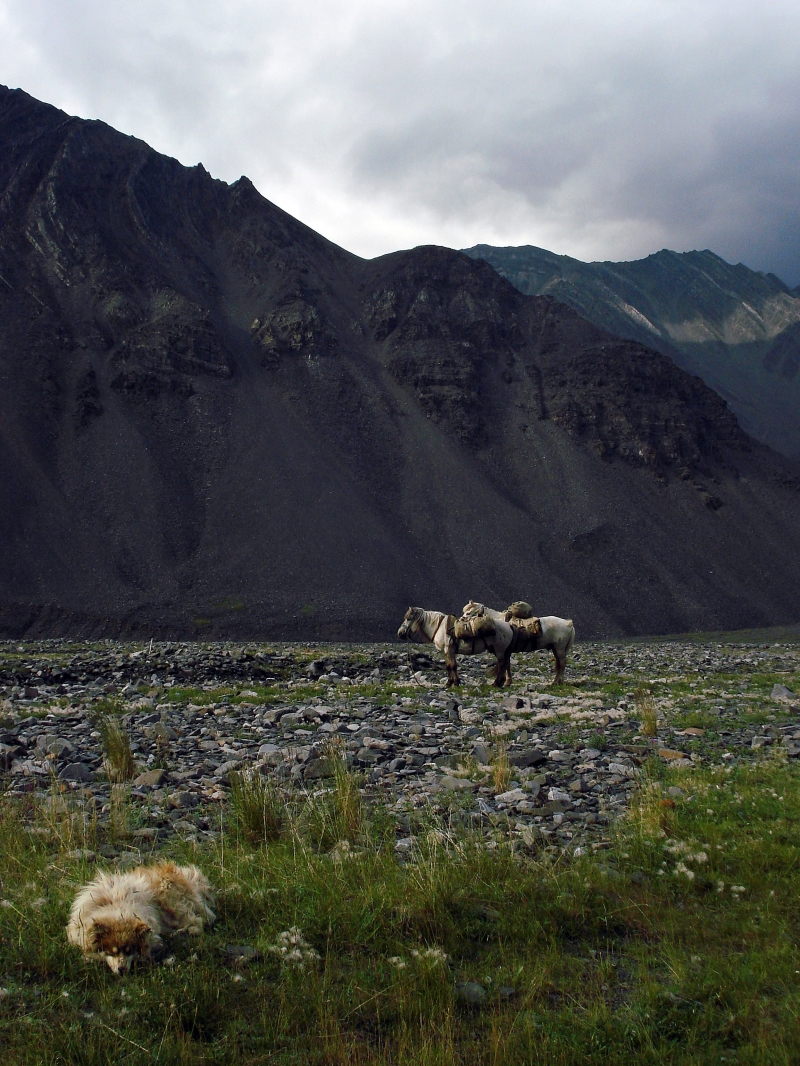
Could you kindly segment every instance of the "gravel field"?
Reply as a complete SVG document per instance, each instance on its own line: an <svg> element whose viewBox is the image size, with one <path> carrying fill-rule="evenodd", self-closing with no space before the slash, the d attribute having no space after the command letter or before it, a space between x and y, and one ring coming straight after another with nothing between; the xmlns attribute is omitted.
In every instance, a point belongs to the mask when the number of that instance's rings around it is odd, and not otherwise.
<svg viewBox="0 0 800 1066"><path fill-rule="evenodd" d="M398 858L410 851L419 828L476 829L491 847L510 834L520 848L564 850L571 854L607 847L610 824L626 809L642 766L651 757L678 766L749 761L779 747L792 760L800 752L800 646L794 643L650 642L580 644L569 664L565 686L550 685L550 663L544 655L516 657L513 686L499 691L486 683L486 661L461 659L462 687L445 691L443 663L426 653L396 645L303 644L79 643L44 641L0 644L0 789L10 795L62 793L97 822L103 857L138 860L175 834L199 841L219 834L234 772L257 769L296 803L327 787L331 751L339 751L362 776L364 796L388 809L396 823ZM98 722L113 714L128 734L136 765L130 785L110 782ZM131 805L128 833L112 832L114 791L124 788Z"/></svg>

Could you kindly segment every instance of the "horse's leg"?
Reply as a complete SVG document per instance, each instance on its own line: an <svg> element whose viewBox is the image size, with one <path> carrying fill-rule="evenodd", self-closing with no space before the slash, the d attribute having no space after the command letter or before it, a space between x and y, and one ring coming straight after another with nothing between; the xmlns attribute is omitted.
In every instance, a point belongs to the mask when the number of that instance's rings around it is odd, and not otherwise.
<svg viewBox="0 0 800 1066"><path fill-rule="evenodd" d="M493 650L496 656L496 679L495 683L498 687L502 687L508 682L510 685L510 672L509 657L506 651L500 652L495 648Z"/></svg>
<svg viewBox="0 0 800 1066"><path fill-rule="evenodd" d="M511 660L511 652L510 647L504 652L504 667L508 685L512 685Z"/></svg>
<svg viewBox="0 0 800 1066"><path fill-rule="evenodd" d="M553 651L555 662L555 673L554 684L560 684L563 680L566 663L566 656L563 651L557 651L554 646Z"/></svg>
<svg viewBox="0 0 800 1066"><path fill-rule="evenodd" d="M454 643L449 641L445 651L445 661L447 672L447 681L446 688L460 685L457 669L457 663Z"/></svg>

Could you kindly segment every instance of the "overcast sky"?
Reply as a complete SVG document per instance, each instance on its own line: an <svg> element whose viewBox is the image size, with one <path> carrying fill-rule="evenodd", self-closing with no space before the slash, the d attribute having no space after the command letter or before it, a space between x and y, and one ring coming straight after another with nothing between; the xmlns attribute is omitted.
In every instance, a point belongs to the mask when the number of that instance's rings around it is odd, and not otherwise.
<svg viewBox="0 0 800 1066"><path fill-rule="evenodd" d="M463 247L476 243L533 244L583 259L633 259L666 247L681 250L710 247L728 260L775 272L793 285L800 282L800 2L790 0L395 0L0 0L0 81L86 118L99 118L192 166L200 160L213 175L230 182L246 173L265 196L338 243L366 257L427 242Z"/></svg>

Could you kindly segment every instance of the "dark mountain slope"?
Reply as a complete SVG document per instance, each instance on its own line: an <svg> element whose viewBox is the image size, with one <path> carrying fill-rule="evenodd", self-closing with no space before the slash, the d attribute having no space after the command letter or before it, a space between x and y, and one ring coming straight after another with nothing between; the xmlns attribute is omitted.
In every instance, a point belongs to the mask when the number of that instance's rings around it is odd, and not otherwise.
<svg viewBox="0 0 800 1066"><path fill-rule="evenodd" d="M570 614L583 636L795 622L800 584L800 493L795 465L748 439L720 397L661 354L605 334L553 299L524 297L486 264L442 248L421 248L365 262L324 240L262 198L244 177L230 187L197 168L188 169L100 123L76 120L17 91L0 90L0 617L5 633L68 632L358 638L391 636L408 602L456 610L470 597L498 604L524 595L543 613Z"/></svg>
<svg viewBox="0 0 800 1066"><path fill-rule="evenodd" d="M800 457L800 291L791 289L774 275L755 272L740 264L733 266L710 251L680 253L664 250L639 261L586 263L530 246L505 248L479 245L466 252L487 261L523 293L554 296L594 323L621 337L634 339L673 358L683 368L698 375L728 401L747 432L787 455Z"/></svg>

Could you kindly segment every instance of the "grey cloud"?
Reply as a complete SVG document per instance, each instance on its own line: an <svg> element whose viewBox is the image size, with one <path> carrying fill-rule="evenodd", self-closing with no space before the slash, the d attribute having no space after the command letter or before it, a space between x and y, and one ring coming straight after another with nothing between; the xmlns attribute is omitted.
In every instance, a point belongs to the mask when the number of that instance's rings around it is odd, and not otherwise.
<svg viewBox="0 0 800 1066"><path fill-rule="evenodd" d="M411 244L533 243L588 259L634 258L661 248L711 247L726 257L800 282L799 203L800 11L795 3L689 0L574 0L570 3L384 0L296 0L292 2L181 0L114 5L93 0L0 0L0 78L75 113L103 119L190 164L202 160L212 173L229 181L246 172L265 195L328 236L362 255L373 255Z"/></svg>

